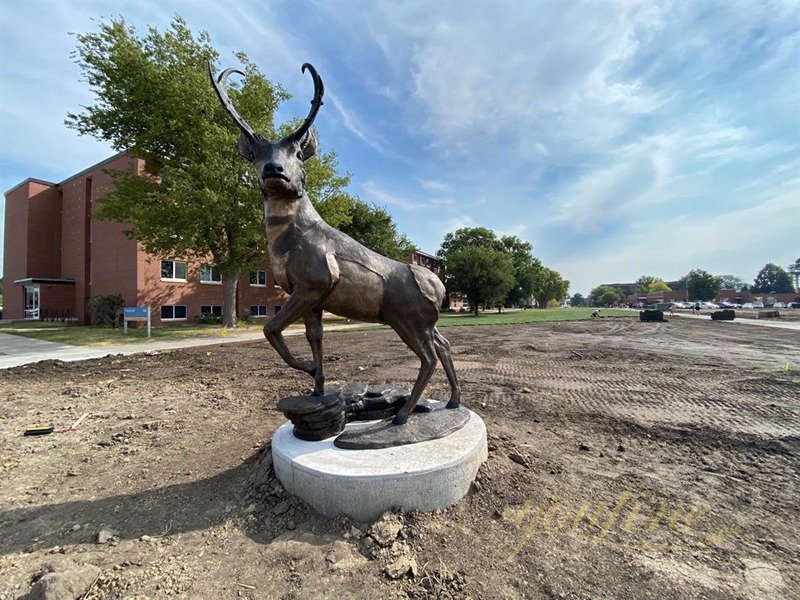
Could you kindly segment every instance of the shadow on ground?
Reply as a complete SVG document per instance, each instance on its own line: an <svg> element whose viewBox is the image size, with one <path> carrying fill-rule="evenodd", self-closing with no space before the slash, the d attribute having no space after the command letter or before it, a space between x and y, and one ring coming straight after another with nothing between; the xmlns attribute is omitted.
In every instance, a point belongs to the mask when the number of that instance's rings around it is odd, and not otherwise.
<svg viewBox="0 0 800 600"><path fill-rule="evenodd" d="M261 453L256 453L240 465L210 478L128 494L112 496L96 500L83 500L25 508L18 508L0 512L0 554L9 554L32 548L47 548L55 546L94 542L98 531L102 528L112 529L119 539L134 539L144 535L157 536L207 529L221 523L239 510L246 484L262 473L266 479L266 472L259 469ZM250 535L257 541L266 542L257 535ZM77 525L81 525L80 529L72 529Z"/></svg>

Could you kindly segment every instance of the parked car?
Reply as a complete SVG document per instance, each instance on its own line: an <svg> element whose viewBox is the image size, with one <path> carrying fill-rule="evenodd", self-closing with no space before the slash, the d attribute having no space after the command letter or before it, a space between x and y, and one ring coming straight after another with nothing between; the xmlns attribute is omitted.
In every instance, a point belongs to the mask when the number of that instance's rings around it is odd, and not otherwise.
<svg viewBox="0 0 800 600"><path fill-rule="evenodd" d="M746 309L751 309L764 308L764 307L763 303L759 302L754 302L750 303L747 303L743 304L741 308Z"/></svg>
<svg viewBox="0 0 800 600"><path fill-rule="evenodd" d="M718 303L718 304L720 308L731 309L736 308L740 308L741 306L740 305L733 302L726 301L722 301Z"/></svg>
<svg viewBox="0 0 800 600"><path fill-rule="evenodd" d="M719 305L716 304L711 302L700 302L700 308L703 309L718 309Z"/></svg>
<svg viewBox="0 0 800 600"><path fill-rule="evenodd" d="M780 309L785 308L787 307L785 303L781 302L775 302L771 307L771 308Z"/></svg>
<svg viewBox="0 0 800 600"><path fill-rule="evenodd" d="M787 308L796 309L800 309L800 302L790 302L787 307Z"/></svg>

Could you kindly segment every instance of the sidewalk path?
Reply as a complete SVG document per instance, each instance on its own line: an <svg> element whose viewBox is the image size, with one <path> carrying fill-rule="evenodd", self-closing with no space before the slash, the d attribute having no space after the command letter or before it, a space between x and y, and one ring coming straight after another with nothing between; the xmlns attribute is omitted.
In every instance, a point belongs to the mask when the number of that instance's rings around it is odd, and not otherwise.
<svg viewBox="0 0 800 600"><path fill-rule="evenodd" d="M237 342L265 340L262 331L250 331L238 333L222 334L223 330L212 337L200 337L171 340L157 340L89 347L75 346L39 340L0 332L0 370L45 360L57 360L68 362L100 358L109 355L124 355ZM364 327L364 323L354 324L326 325L325 332L338 331ZM303 327L284 330L284 336L290 336L304 334Z"/></svg>
<svg viewBox="0 0 800 600"><path fill-rule="evenodd" d="M741 324L792 330L800 331L800 322L796 321L785 321L760 319L740 318L736 317L733 321L719 321L719 323L726 323ZM710 321L710 314L703 314L697 315L685 313L678 313L670 314L665 312L665 316L675 316L683 318L696 319Z"/></svg>
<svg viewBox="0 0 800 600"><path fill-rule="evenodd" d="M9 368L42 360L53 359L68 361L85 360L104 356L109 352L83 347L73 346L34 339L16 335L0 333L0 368Z"/></svg>

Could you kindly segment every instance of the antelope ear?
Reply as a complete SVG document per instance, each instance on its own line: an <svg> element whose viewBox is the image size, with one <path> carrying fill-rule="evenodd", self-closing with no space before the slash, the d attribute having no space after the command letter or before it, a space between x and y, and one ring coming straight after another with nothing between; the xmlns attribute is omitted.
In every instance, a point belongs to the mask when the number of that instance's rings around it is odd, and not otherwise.
<svg viewBox="0 0 800 600"><path fill-rule="evenodd" d="M302 160L304 161L310 158L316 154L318 150L318 143L316 135L313 130L309 130L307 134L305 135L301 144Z"/></svg>
<svg viewBox="0 0 800 600"><path fill-rule="evenodd" d="M237 143L236 148L239 155L248 161L253 162L254 158L254 152L249 141L247 137L244 133L240 133Z"/></svg>

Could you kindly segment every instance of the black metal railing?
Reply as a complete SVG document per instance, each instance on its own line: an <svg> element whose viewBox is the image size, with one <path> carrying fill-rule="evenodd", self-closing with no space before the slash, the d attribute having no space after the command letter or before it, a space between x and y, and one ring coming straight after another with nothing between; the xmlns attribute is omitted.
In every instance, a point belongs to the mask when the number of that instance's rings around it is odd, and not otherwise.
<svg viewBox="0 0 800 600"><path fill-rule="evenodd" d="M45 322L57 322L74 324L76 321L73 309L71 308L40 308L39 315L39 320Z"/></svg>

